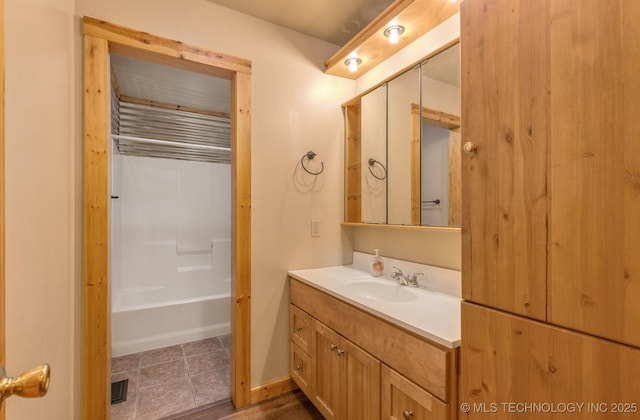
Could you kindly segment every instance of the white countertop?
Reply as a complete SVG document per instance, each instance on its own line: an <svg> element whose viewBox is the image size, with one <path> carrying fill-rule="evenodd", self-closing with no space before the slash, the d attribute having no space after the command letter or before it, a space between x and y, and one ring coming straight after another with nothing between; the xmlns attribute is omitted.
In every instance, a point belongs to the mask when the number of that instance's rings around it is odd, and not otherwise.
<svg viewBox="0 0 640 420"><path fill-rule="evenodd" d="M352 266L336 266L332 267L288 271L290 276L379 317L407 329L428 339L449 348L459 347L461 340L461 320L460 309L461 299L452 295L426 290L422 288L413 288L406 286L401 286L387 276L379 277L373 277L370 273L357 269ZM370 280L376 282L386 282L393 287L402 288L409 292L413 293L416 297L405 301L391 301L367 297L362 293L355 292L348 284L360 280Z"/></svg>

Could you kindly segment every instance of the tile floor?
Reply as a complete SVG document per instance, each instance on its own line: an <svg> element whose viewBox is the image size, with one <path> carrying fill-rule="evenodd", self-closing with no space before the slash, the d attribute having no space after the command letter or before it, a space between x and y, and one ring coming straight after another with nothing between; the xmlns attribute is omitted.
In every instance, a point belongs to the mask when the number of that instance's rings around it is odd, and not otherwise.
<svg viewBox="0 0 640 420"><path fill-rule="evenodd" d="M181 412L229 397L230 352L230 335L217 337L115 358L112 359L112 382L129 378L126 401L111 406L111 419L116 420L151 420Z"/></svg>

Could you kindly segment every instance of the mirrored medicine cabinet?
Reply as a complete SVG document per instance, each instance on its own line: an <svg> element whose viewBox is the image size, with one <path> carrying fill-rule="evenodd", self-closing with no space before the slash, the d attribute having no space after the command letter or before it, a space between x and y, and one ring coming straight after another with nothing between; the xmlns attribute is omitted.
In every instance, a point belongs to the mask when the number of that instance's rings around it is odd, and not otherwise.
<svg viewBox="0 0 640 420"><path fill-rule="evenodd" d="M384 225L460 227L461 223L460 90L460 55L459 42L433 54L417 65L344 104L345 131L345 222Z"/></svg>

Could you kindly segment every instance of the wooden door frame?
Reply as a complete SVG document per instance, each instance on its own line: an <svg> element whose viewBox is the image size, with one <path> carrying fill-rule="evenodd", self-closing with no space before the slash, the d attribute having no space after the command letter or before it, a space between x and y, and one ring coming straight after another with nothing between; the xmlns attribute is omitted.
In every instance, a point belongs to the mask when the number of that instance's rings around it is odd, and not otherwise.
<svg viewBox="0 0 640 420"><path fill-rule="evenodd" d="M110 118L110 82L109 53L115 53L231 80L232 98L231 114L232 184L232 231L231 320L232 340L231 363L231 397L237 408L250 404L250 365L251 211L251 62L246 60L112 24L84 16L83 23L84 45L84 129L83 260L83 349L82 393L83 419L108 419L110 415L110 357L109 236L109 204Z"/></svg>
<svg viewBox="0 0 640 420"><path fill-rule="evenodd" d="M412 103L411 106L411 191L411 225L420 225L422 208L421 203L421 132L423 120L427 120L429 125L435 126L457 132L460 131L461 120L459 116L432 109L426 107L422 107L418 104ZM451 220L451 200L449 200L450 203L448 211ZM451 193L452 184L450 178L449 185L449 190ZM450 155L452 154L452 143L450 139ZM448 161L451 172L451 157ZM461 152L457 150L457 156ZM459 204L455 206L459 209Z"/></svg>

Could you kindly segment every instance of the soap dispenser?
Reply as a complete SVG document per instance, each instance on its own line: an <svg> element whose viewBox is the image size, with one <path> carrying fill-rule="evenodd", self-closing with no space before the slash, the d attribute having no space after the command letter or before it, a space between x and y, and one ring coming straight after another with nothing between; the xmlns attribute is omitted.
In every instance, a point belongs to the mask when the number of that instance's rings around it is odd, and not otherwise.
<svg viewBox="0 0 640 420"><path fill-rule="evenodd" d="M379 249L374 249L375 254L372 258L371 262L370 267L371 274L375 277L377 277L381 276L384 270L384 262L380 256L379 255Z"/></svg>

